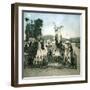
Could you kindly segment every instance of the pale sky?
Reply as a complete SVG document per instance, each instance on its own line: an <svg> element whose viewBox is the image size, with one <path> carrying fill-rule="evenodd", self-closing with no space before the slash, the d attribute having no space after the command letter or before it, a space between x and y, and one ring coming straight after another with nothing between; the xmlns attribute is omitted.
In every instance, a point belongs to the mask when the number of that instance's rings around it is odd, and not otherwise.
<svg viewBox="0 0 90 90"><path fill-rule="evenodd" d="M57 25L55 26L59 26L63 25L64 26L62 32L62 34L63 38L67 38L80 37L80 15L75 15L77 14L73 15L75 14L71 15L73 14L57 14L47 13L43 13L39 12L41 13L33 12L24 12L24 18L26 18L26 17L30 19L30 20L34 20L39 18L43 20L42 34L45 35L55 35L54 25L53 22ZM24 19L24 32L25 30L26 22Z"/></svg>

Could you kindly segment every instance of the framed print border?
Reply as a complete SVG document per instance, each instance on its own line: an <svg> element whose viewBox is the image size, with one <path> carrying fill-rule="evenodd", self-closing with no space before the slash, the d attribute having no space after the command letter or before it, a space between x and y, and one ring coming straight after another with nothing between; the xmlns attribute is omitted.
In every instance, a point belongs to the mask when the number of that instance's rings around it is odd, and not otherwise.
<svg viewBox="0 0 90 90"><path fill-rule="evenodd" d="M39 4L25 3L14 3L16 4L12 4L11 7L11 85L15 87L30 86L36 86L47 85L51 85L66 84L83 83L87 83L88 81L88 59L87 61L88 57L87 59L88 55L88 30L87 30L88 25L87 21L88 23L87 19L88 21L88 9L87 7L71 6L54 5L52 5ZM85 30L85 54L84 52L85 56L85 70L84 74L85 76L84 78L86 79L82 80L84 79L78 80L80 79L76 80L73 80L69 81L71 80L63 81L59 81L43 82L38 82L39 79L36 79L38 80L34 83L30 82L30 81L27 83L19 83L20 75L19 77L20 73L19 71L21 70L20 68L20 64L19 60L20 61L19 59L23 59L18 57L20 57L19 55L20 47L19 49L20 39L19 41L20 36L22 33L19 29L20 29L19 26L19 19L21 20L19 16L19 9L20 11L19 7L23 7L27 8L25 7L41 8L47 8L47 10L43 9L47 12L49 12L48 10L53 8L54 9L56 10L57 8L58 13L60 8L63 13L69 13L67 12L63 12L63 10L76 10L79 12L77 13L81 13L78 11L82 11L83 12L84 10L85 14L85 18L84 16L85 19L84 21L85 26L84 30ZM72 14L73 14L73 12L69 12ZM19 33L21 32L21 34ZM54 14L54 11L53 12Z"/></svg>

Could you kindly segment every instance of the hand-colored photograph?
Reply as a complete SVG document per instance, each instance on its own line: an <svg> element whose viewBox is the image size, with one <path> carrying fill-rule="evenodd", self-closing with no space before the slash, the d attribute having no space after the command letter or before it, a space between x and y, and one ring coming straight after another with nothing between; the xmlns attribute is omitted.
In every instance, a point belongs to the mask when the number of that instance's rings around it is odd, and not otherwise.
<svg viewBox="0 0 90 90"><path fill-rule="evenodd" d="M62 13L60 12L56 13L52 12L32 11L23 11L22 21L23 35L23 56L24 56L23 61L23 77L36 77L55 76L59 76L76 75L80 75L80 14Z"/></svg>

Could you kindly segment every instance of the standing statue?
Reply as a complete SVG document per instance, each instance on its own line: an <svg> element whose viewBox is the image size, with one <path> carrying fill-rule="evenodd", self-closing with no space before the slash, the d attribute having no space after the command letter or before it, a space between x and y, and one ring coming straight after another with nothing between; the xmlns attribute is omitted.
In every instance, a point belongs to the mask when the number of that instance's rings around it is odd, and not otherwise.
<svg viewBox="0 0 90 90"><path fill-rule="evenodd" d="M65 26L61 25L62 26L57 26L55 25L57 24L53 23L54 24L55 36L55 41L57 48L60 48L60 46L62 43L62 32L61 34L62 28Z"/></svg>
<svg viewBox="0 0 90 90"><path fill-rule="evenodd" d="M56 26L56 24L54 24L55 36L55 41L56 49L58 49L60 53L60 57L62 62L64 57L64 52L65 48L63 44L62 35L61 31L62 33L62 28L65 26L60 25L62 26Z"/></svg>

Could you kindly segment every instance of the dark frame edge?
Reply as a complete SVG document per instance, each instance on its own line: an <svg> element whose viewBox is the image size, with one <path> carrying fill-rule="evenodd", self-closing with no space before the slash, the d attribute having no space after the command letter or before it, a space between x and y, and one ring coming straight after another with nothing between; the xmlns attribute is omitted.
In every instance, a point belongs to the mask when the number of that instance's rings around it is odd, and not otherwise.
<svg viewBox="0 0 90 90"><path fill-rule="evenodd" d="M83 80L79 81L73 81L61 82L51 82L41 83L29 84L18 84L13 87L17 87L15 88L19 87L31 87L35 86L33 87L38 86L44 86L55 85L59 85L72 84L80 84L87 83L87 80Z"/></svg>
<svg viewBox="0 0 90 90"><path fill-rule="evenodd" d="M11 86L14 86L14 72L13 74L14 68L14 60L13 62L14 58L14 4L11 4Z"/></svg>
<svg viewBox="0 0 90 90"><path fill-rule="evenodd" d="M64 5L60 5L48 4L41 4L31 3L27 3L15 2L17 3L13 3L18 6L22 6L27 7L27 6L31 7L29 6L35 7L39 7L52 8L56 8L69 9L79 9L84 10L88 7L82 6L76 6Z"/></svg>
<svg viewBox="0 0 90 90"><path fill-rule="evenodd" d="M85 69L86 77L85 75L86 83L88 83L88 7L86 7L85 10L85 17L86 15L85 20L85 26L86 26L85 30L86 30L85 35L86 37L85 38L86 48L85 46L86 50L86 58L85 56L86 60L85 66L86 65Z"/></svg>
<svg viewBox="0 0 90 90"><path fill-rule="evenodd" d="M18 84L18 35L17 31L18 33L17 27L18 29L18 24L17 21L18 23L18 18L17 13L16 13L18 9L17 10L17 5L15 4L11 4L11 86L12 86L16 87ZM17 19L16 20L16 18L17 18ZM16 50L16 48L17 48L17 49Z"/></svg>

